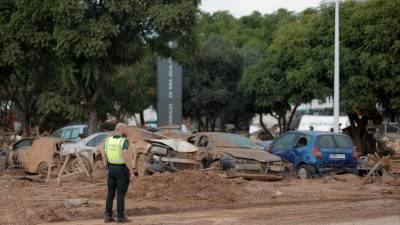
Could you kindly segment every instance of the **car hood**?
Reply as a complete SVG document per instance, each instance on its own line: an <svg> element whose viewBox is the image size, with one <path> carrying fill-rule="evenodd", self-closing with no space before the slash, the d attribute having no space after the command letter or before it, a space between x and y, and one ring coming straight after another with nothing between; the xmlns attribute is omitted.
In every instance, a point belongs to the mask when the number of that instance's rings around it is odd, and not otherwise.
<svg viewBox="0 0 400 225"><path fill-rule="evenodd" d="M172 139L150 139L145 141L152 143L157 143L161 144L166 145L178 152L184 152L188 153L192 152L196 152L198 149L197 147L187 142L182 140Z"/></svg>
<svg viewBox="0 0 400 225"><path fill-rule="evenodd" d="M261 162L274 162L281 161L280 157L267 152L262 151L253 149L235 148L220 148L222 147L215 149L220 152L227 154L235 158L239 158L246 159L255 160Z"/></svg>

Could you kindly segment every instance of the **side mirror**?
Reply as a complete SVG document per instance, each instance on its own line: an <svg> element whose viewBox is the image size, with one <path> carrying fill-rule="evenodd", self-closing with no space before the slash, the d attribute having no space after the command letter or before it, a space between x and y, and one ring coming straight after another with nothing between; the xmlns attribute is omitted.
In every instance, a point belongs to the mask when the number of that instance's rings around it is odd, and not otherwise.
<svg viewBox="0 0 400 225"><path fill-rule="evenodd" d="M84 133L80 133L82 134L79 134L79 137L82 139L87 137L88 135Z"/></svg>

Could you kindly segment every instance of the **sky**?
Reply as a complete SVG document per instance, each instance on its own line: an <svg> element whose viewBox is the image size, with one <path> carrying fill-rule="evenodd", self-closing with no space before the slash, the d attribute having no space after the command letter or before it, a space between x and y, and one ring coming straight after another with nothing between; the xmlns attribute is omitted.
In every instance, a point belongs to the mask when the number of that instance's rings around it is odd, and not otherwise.
<svg viewBox="0 0 400 225"><path fill-rule="evenodd" d="M236 17L239 17L250 14L254 11L258 11L263 14L268 13L272 13L280 8L285 8L291 11L301 12L303 10L309 7L318 7L321 0L202 0L201 9L206 12L212 13L217 11L226 10Z"/></svg>

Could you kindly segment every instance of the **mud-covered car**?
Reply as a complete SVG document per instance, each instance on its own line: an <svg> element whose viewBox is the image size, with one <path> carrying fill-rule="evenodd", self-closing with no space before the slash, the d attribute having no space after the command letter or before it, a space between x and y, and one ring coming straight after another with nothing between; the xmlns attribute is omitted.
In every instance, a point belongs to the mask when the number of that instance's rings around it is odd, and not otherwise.
<svg viewBox="0 0 400 225"><path fill-rule="evenodd" d="M91 135L76 142L65 143L61 145L61 154L64 158L68 154L72 156L72 160L70 160L70 165L66 168L70 168L74 172L79 171L79 160L74 156L77 151L82 156L82 160L87 168L88 172L90 172L96 168L96 162L102 160L97 147L100 143L104 143L105 138L110 134L107 132L99 132Z"/></svg>
<svg viewBox="0 0 400 225"><path fill-rule="evenodd" d="M136 169L139 176L143 176L151 174L157 172L163 172L167 171L171 172L175 172L179 170L190 169L198 169L203 168L201 163L201 159L203 156L202 152L198 151L198 148L191 144L183 140L175 139L148 139L143 142L149 143L143 147L139 147L136 151L136 159L137 157Z"/></svg>
<svg viewBox="0 0 400 225"><path fill-rule="evenodd" d="M181 126L177 125L172 125L168 126L164 126L159 128L159 129L160 130L155 133L169 138L175 139L186 140L191 136L189 134L183 131L182 132Z"/></svg>
<svg viewBox="0 0 400 225"><path fill-rule="evenodd" d="M251 174L268 175L272 174L279 175L283 173L285 169L282 159L279 157L270 153L259 150L254 142L253 142L248 138L240 135L227 133L207 132L200 133L197 133L188 139L188 142L198 147L200 152L204 152L204 156L201 161L204 167L215 167L224 171L234 170L239 174Z"/></svg>
<svg viewBox="0 0 400 225"><path fill-rule="evenodd" d="M168 137L167 134L162 135L144 130L139 128L129 127L127 131L127 138L129 142L129 150L132 160L134 171L140 176L150 175L155 172L161 172L168 171L172 172L184 169L195 169L201 166L198 162L198 152L196 147L186 142L186 140L174 139L176 137Z"/></svg>
<svg viewBox="0 0 400 225"><path fill-rule="evenodd" d="M27 138L20 141L15 144L14 145L11 152L12 164L20 167L26 172L34 174L38 174L43 175L47 173L49 159L52 158L52 161L60 161L61 157L60 151L61 145L64 141L58 138L52 137L41 137L39 138Z"/></svg>

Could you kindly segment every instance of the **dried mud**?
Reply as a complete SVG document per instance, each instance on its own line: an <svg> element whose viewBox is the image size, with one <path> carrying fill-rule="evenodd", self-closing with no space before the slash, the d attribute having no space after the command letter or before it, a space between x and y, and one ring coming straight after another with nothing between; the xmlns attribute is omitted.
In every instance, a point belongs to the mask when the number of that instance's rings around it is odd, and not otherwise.
<svg viewBox="0 0 400 225"><path fill-rule="evenodd" d="M126 206L126 214L132 218L149 215L163 218L162 215L177 214L206 215L221 211L245 215L252 212L252 208L257 207L262 220L263 212L260 208L272 206L278 215L294 207L312 207L306 210L312 210L313 205L320 205L323 210L325 202L343 209L349 202L360 201L375 211L374 201L391 201L384 206L391 207L392 202L399 203L400 197L400 191L399 187L378 183L362 185L362 179L351 174L329 176L314 180L300 180L293 178L286 178L282 181L272 182L247 181L238 178L228 179L222 174L211 171L182 171L173 174L165 173L135 179L127 195ZM88 224L99 224L91 221L100 221L103 215L106 193L106 182L105 178L99 178L95 181L85 181L78 179L64 182L59 185L52 180L49 184L16 179L22 171L0 171L0 209L1 213L0 224L24 225L48 223L52 224L61 222L61 224L71 221L88 221ZM63 204L67 199L88 198L90 204L65 208ZM382 208L383 214L393 215L397 208ZM145 224L163 224L163 222L151 221L150 216ZM218 218L218 213L214 213L214 217ZM188 224L199 224L195 222Z"/></svg>

